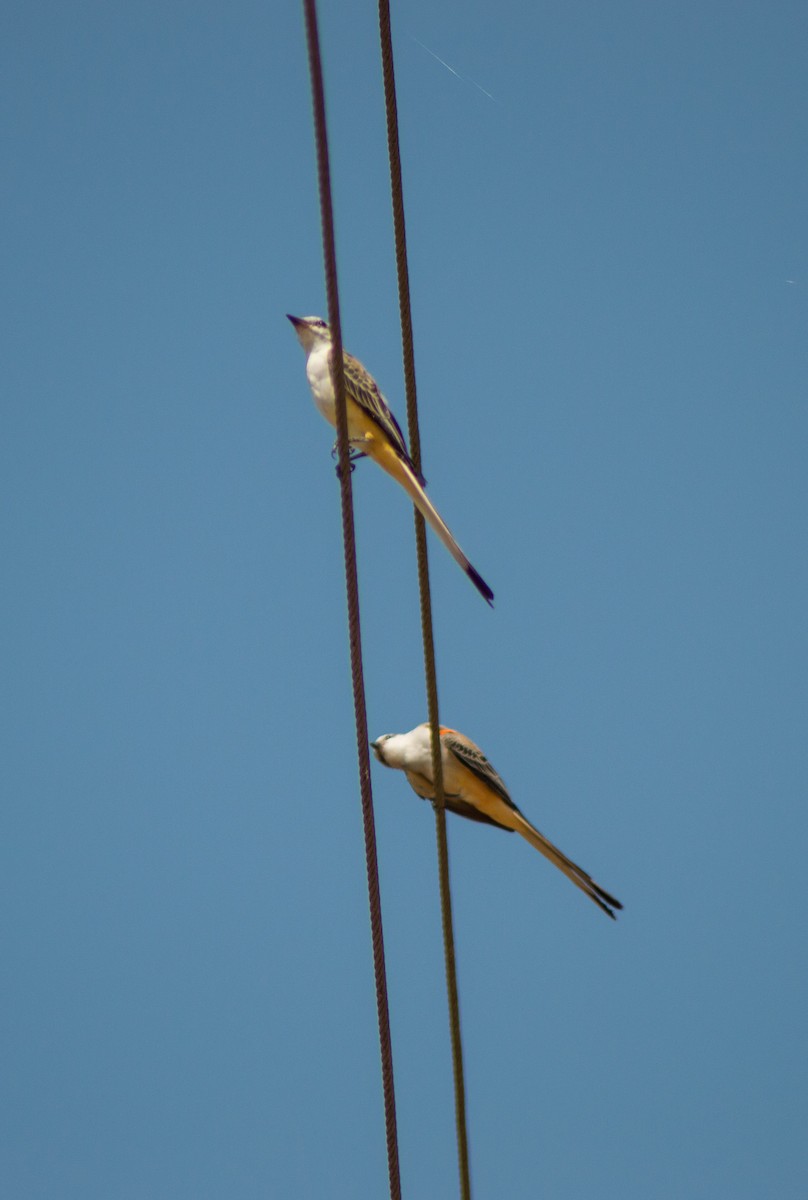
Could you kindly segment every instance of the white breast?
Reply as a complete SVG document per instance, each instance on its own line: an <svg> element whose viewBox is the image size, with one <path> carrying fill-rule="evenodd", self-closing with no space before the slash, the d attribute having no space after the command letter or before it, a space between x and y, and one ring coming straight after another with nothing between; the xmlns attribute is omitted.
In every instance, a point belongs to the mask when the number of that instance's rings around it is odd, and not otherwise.
<svg viewBox="0 0 808 1200"><path fill-rule="evenodd" d="M329 344L319 343L312 350L307 359L306 368L307 376L317 408L330 424L336 425L334 392L329 367L329 356L331 348Z"/></svg>
<svg viewBox="0 0 808 1200"><path fill-rule="evenodd" d="M422 725L394 740L397 744L396 748L399 761L396 765L401 765L404 769L417 772L428 779L432 780L432 761L430 732L428 726Z"/></svg>

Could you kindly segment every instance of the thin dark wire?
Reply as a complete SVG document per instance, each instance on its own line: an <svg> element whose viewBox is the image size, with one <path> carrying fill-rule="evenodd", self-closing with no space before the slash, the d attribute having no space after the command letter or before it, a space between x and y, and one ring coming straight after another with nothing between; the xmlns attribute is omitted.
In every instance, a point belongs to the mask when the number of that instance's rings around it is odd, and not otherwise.
<svg viewBox="0 0 808 1200"><path fill-rule="evenodd" d="M428 715L431 732L438 865L445 964L452 1050L460 1190L461 1200L470 1200L471 1195L464 1074L451 898L444 790L440 743L437 683L425 520L416 509L415 528ZM380 39L386 110L403 354L410 452L417 471L421 471L421 460L405 225L389 0L379 0Z"/></svg>
<svg viewBox="0 0 808 1200"><path fill-rule="evenodd" d="M314 113L324 261L329 319L333 344L331 365L335 389L346 585L351 667L354 699L359 777L363 820L382 1074L390 1192L391 1200L400 1200L401 1192L392 1053L374 817L370 774L369 745L362 661L359 604L348 431L337 277L337 271L324 94L316 8L316 0L304 0L304 6Z"/></svg>

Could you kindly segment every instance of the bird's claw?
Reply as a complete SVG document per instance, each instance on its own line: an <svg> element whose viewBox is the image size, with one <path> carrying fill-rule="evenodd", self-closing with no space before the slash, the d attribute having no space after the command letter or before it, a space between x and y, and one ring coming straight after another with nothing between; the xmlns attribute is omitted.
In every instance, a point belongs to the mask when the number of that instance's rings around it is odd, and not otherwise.
<svg viewBox="0 0 808 1200"><path fill-rule="evenodd" d="M349 473L353 473L357 460L366 456L365 452L349 445L348 457L349 465ZM341 476L341 467L339 461L339 449L338 444L336 441L331 452L332 459L337 460L336 472L339 479Z"/></svg>

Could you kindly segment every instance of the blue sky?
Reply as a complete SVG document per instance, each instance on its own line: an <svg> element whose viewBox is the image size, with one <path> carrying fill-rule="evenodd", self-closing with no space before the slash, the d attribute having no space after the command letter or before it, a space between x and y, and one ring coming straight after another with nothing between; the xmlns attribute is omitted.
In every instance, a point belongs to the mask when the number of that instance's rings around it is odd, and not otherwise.
<svg viewBox="0 0 808 1200"><path fill-rule="evenodd" d="M804 1152L806 965L801 875L806 857L806 486L808 14L801 3L413 4L393 12L425 476L436 504L497 596L491 613L434 538L430 544L442 719L481 743L526 815L627 906L614 926L520 839L449 818L474 1197L804 1197L808 1183ZM297 5L19 4L5 5L0 43L4 121L1 508L4 831L0 846L3 1194L26 1200L242 1200L270 1196L373 1198L386 1194L386 1167L332 437L307 392L303 356L284 313L325 313L304 27ZM454 1123L432 816L398 774L373 767L404 1196L456 1195ZM370 367L402 421L404 404L375 7L349 1L321 12L345 344ZM354 474L370 731L406 731L425 717L411 513L392 483L366 462Z"/></svg>

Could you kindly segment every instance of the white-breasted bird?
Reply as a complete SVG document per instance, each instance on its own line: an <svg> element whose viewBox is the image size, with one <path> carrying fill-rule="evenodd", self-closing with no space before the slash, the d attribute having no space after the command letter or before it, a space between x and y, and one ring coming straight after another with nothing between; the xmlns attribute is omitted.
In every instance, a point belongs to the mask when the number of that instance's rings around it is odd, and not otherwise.
<svg viewBox="0 0 808 1200"><path fill-rule="evenodd" d="M614 909L622 909L622 904L602 888L584 871L563 854L528 821L513 802L503 781L477 745L464 735L441 725L440 733L445 805L448 810L462 816L519 833L574 883L607 915L616 920ZM430 725L426 722L405 734L384 734L370 744L378 760L388 767L403 770L412 788L420 798L435 800Z"/></svg>
<svg viewBox="0 0 808 1200"><path fill-rule="evenodd" d="M425 479L415 470L401 430L375 380L357 359L343 350L348 430L353 457L367 455L399 483L453 557L490 605L493 600L493 592L469 561L424 491ZM306 372L317 408L330 424L336 428L335 392L331 370L332 337L328 324L318 316L298 317L287 314L307 355Z"/></svg>

